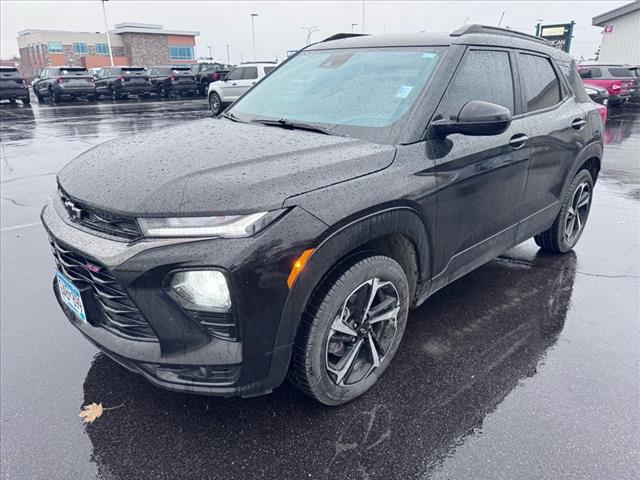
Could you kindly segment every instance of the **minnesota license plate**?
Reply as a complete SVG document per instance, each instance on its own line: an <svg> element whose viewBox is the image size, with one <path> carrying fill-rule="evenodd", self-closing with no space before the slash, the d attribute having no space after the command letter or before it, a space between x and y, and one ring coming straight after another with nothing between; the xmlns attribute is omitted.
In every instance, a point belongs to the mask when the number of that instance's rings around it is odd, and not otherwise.
<svg viewBox="0 0 640 480"><path fill-rule="evenodd" d="M72 282L59 272L55 271L60 295L62 300L73 312L79 319L86 322L86 315L80 292L77 287L74 286Z"/></svg>

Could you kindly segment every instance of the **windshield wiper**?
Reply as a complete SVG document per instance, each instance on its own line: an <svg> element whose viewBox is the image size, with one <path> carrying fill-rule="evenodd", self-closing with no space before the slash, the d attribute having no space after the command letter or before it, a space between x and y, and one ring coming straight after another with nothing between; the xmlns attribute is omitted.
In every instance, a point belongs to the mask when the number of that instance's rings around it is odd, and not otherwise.
<svg viewBox="0 0 640 480"><path fill-rule="evenodd" d="M287 119L282 118L278 120L270 119L256 119L252 120L252 123L258 123L263 125L272 126L288 129L294 129L305 130L323 134L328 135L336 135L330 131L330 130L317 125L309 124L308 123L292 121Z"/></svg>
<svg viewBox="0 0 640 480"><path fill-rule="evenodd" d="M240 119L234 114L230 112L226 112L222 114L222 118L223 117L235 122L246 123L250 123Z"/></svg>

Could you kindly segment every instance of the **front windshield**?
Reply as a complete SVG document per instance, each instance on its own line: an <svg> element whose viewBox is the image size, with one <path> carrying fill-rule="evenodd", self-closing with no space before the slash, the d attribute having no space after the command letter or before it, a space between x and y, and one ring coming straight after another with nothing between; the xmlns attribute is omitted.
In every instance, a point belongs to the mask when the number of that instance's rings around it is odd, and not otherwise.
<svg viewBox="0 0 640 480"><path fill-rule="evenodd" d="M437 65L442 48L434 47L412 47L408 48L383 48L306 51L300 53L272 73L244 96L230 110L236 117L245 121L258 121L262 119L285 119L289 121L323 125L329 132L371 139L381 134L381 130L392 128L412 107Z"/></svg>

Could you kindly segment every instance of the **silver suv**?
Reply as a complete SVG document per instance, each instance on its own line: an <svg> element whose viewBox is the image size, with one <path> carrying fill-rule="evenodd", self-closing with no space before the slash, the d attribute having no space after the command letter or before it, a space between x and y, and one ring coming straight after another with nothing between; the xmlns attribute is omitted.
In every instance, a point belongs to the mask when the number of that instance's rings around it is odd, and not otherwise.
<svg viewBox="0 0 640 480"><path fill-rule="evenodd" d="M248 63L244 63L230 71L224 80L214 82L209 85L208 94L209 106L214 115L218 114L228 105L232 103L248 90L256 83L276 67L276 62L252 62Z"/></svg>

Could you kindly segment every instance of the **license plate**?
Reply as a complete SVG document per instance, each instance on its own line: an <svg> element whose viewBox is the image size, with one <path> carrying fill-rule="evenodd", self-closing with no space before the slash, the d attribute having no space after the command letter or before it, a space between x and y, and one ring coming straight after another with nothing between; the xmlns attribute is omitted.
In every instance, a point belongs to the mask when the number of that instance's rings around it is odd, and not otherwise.
<svg viewBox="0 0 640 480"><path fill-rule="evenodd" d="M62 300L74 313L79 319L86 322L86 315L81 296L80 291L63 275L60 272L56 271L56 275L60 296Z"/></svg>

